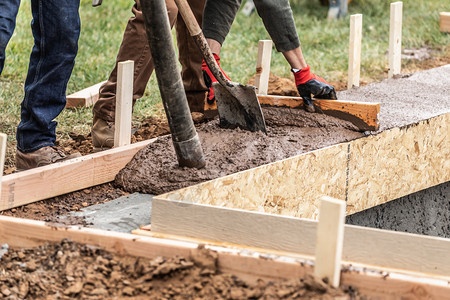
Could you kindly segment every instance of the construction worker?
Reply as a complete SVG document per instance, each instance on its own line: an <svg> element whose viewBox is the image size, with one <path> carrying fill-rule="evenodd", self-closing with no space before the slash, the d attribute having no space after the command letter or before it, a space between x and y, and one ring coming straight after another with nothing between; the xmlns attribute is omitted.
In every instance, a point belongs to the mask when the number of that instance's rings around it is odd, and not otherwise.
<svg viewBox="0 0 450 300"><path fill-rule="evenodd" d="M154 68L147 38L141 6L139 0L135 0L132 10L134 16L129 19L117 57L115 66L107 82L101 86L99 98L93 109L93 126L91 132L94 147L94 151L100 151L113 147L117 76L117 63L121 61L134 60L133 106L135 101L143 96L147 84ZM205 95L207 90L204 82L201 68L202 60L201 54L186 27L181 16L178 15L178 9L173 0L165 0L171 28L175 24L180 63L182 67L181 74L191 112L204 112ZM188 1L197 20L201 25L205 0L192 0Z"/></svg>
<svg viewBox="0 0 450 300"><path fill-rule="evenodd" d="M56 138L55 130L58 123L54 120L66 106L66 87L73 68L78 48L78 40L80 32L79 0L49 0L45 1L31 0L31 8L33 19L31 24L34 41L34 45L31 53L24 91L25 95L21 105L21 120L17 130L16 170L23 170L41 166L78 156L79 154L68 156L54 146ZM4 66L6 46L12 35L15 28L15 21L20 4L20 0L0 1L0 74Z"/></svg>
<svg viewBox="0 0 450 300"><path fill-rule="evenodd" d="M292 11L288 0L254 0L256 9L275 45L277 50L282 53L291 67L300 96L302 97L307 111L311 112L315 111L311 98L311 95L325 99L336 99L336 95L334 87L330 85L323 79L310 72L310 68L307 64L303 56L293 17ZM242 2L241 0L230 0L226 1L214 0L207 0L204 12L203 25L203 32L218 63L220 59L219 56L223 43L228 33ZM209 89L207 99L209 103L214 102L214 94L212 88L212 82L216 81L204 62L202 69L209 78L206 82Z"/></svg>

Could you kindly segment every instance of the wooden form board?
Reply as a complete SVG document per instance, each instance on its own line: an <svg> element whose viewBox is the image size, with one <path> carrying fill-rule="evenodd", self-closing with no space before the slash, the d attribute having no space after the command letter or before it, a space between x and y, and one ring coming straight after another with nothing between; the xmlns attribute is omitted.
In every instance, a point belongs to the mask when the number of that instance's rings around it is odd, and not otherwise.
<svg viewBox="0 0 450 300"><path fill-rule="evenodd" d="M450 112L433 118L400 128L394 128L378 134L331 146L258 167L161 195L162 199L178 200L188 202L206 204L306 218L316 219L318 214L318 199L323 196L346 200L348 214L352 214L369 208L439 184L450 180L450 137Z"/></svg>
<svg viewBox="0 0 450 300"><path fill-rule="evenodd" d="M348 72L348 81L347 88L351 89L354 87L359 87L360 75L361 53L362 27L362 14L356 14L350 16L350 26L349 49Z"/></svg>
<svg viewBox="0 0 450 300"><path fill-rule="evenodd" d="M340 100L312 99L317 112L333 116L337 118L346 120L351 122L362 131L375 131L379 129L379 122L380 104L378 103L363 102ZM302 97L268 95L257 95L259 101L261 105L296 108L301 108L304 106ZM217 110L217 105L213 105L205 104L205 115L210 111Z"/></svg>
<svg viewBox="0 0 450 300"><path fill-rule="evenodd" d="M117 173L129 162L136 152L155 140L156 139L152 139L126 146L84 156L66 161L45 166L9 175L3 176L1 183L2 187L2 192L0 196L0 211L60 195L104 183L112 181Z"/></svg>
<svg viewBox="0 0 450 300"><path fill-rule="evenodd" d="M450 32L450 12L441 12L440 15L440 31L443 32Z"/></svg>
<svg viewBox="0 0 450 300"><path fill-rule="evenodd" d="M389 48L389 65L388 78L390 78L401 73L401 62L402 28L402 20L403 6L403 2L399 1L390 4L390 25Z"/></svg>
<svg viewBox="0 0 450 300"><path fill-rule="evenodd" d="M337 100L313 99L313 103L316 108L317 113L322 113L336 117L340 119L346 120L351 122L362 131L375 131L379 129L379 123L380 103L377 103ZM298 108L303 107L303 100L301 97L279 96L270 96L258 95L258 99L262 105L279 106L284 107Z"/></svg>
<svg viewBox="0 0 450 300"><path fill-rule="evenodd" d="M151 232L170 234L208 240L297 253L314 258L316 249L316 235L318 227L317 221L305 219L205 205L166 200L154 197L152 201ZM344 225L343 260L349 263L355 263L375 266L383 268L396 269L444 276L450 279L450 239L424 236L406 233L361 227L352 225Z"/></svg>
<svg viewBox="0 0 450 300"><path fill-rule="evenodd" d="M103 81L92 86L72 94L67 96L67 101L66 108L73 108L88 107L95 104L99 97L99 91L100 87L107 81Z"/></svg>
<svg viewBox="0 0 450 300"><path fill-rule="evenodd" d="M56 227L43 222L10 217L0 216L0 244L6 243L12 247L32 247L49 242L58 242L62 239L67 238L73 241L96 246L115 253L149 258L179 256L190 258L200 255L198 250L201 243L193 242L185 242L114 232L69 226L65 227ZM341 284L347 286L351 285L368 296L384 299L397 299L402 296L409 295L410 297L425 296L432 297L436 299L450 299L450 286L448 282L440 278L424 277L420 274L404 274L390 273L388 277L367 267L346 269L341 276ZM312 272L312 267L303 260L294 257L273 255L240 249L204 246L208 250L217 252L217 266L220 271L240 276L245 280L255 281L259 278L268 280L273 279L292 279L302 277Z"/></svg>

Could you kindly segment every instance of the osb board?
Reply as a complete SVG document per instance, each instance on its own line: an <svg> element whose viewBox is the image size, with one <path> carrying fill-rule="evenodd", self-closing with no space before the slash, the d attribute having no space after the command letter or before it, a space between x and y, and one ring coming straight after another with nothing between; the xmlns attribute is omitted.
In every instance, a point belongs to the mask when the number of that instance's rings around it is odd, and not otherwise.
<svg viewBox="0 0 450 300"><path fill-rule="evenodd" d="M415 125L408 126L404 128L395 128L377 135L353 141L351 145L351 157L349 167L349 184L347 205L352 207L347 212L354 213L421 190L450 180L450 142L449 138L450 122L450 113L428 120L424 120Z"/></svg>
<svg viewBox="0 0 450 300"><path fill-rule="evenodd" d="M347 144L340 144L314 151L273 163L265 165L193 186L182 189L162 195L159 198L227 207L294 216L317 216L319 195L330 196L339 199L345 199L345 191L347 156Z"/></svg>
<svg viewBox="0 0 450 300"><path fill-rule="evenodd" d="M450 114L445 114L415 124L389 130L378 134L306 153L280 161L165 194L159 198L205 204L299 217L316 219L318 215L318 199L324 195L347 201L347 214L352 214L403 196L450 180L450 148L448 135L450 119Z"/></svg>

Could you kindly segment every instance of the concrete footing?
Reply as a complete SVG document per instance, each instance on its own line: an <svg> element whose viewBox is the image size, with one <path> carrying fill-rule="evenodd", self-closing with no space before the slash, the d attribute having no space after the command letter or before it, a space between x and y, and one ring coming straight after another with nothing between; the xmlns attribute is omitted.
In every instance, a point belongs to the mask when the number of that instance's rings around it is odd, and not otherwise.
<svg viewBox="0 0 450 300"><path fill-rule="evenodd" d="M450 181L420 191L359 212L346 217L346 223L348 224L390 230L441 237L446 238L450 238Z"/></svg>

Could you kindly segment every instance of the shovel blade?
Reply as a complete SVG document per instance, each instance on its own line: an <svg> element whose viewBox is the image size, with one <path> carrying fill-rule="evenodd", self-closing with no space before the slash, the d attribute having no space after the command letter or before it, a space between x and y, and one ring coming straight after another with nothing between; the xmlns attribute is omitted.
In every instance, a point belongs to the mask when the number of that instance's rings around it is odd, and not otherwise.
<svg viewBox="0 0 450 300"><path fill-rule="evenodd" d="M254 87L247 85L242 85L237 83L231 82L226 86L222 86L219 82L214 82L213 86L220 122L220 126L228 128L234 128L239 127L245 130L249 130L253 132L260 131L266 133L266 129L264 117Z"/></svg>

